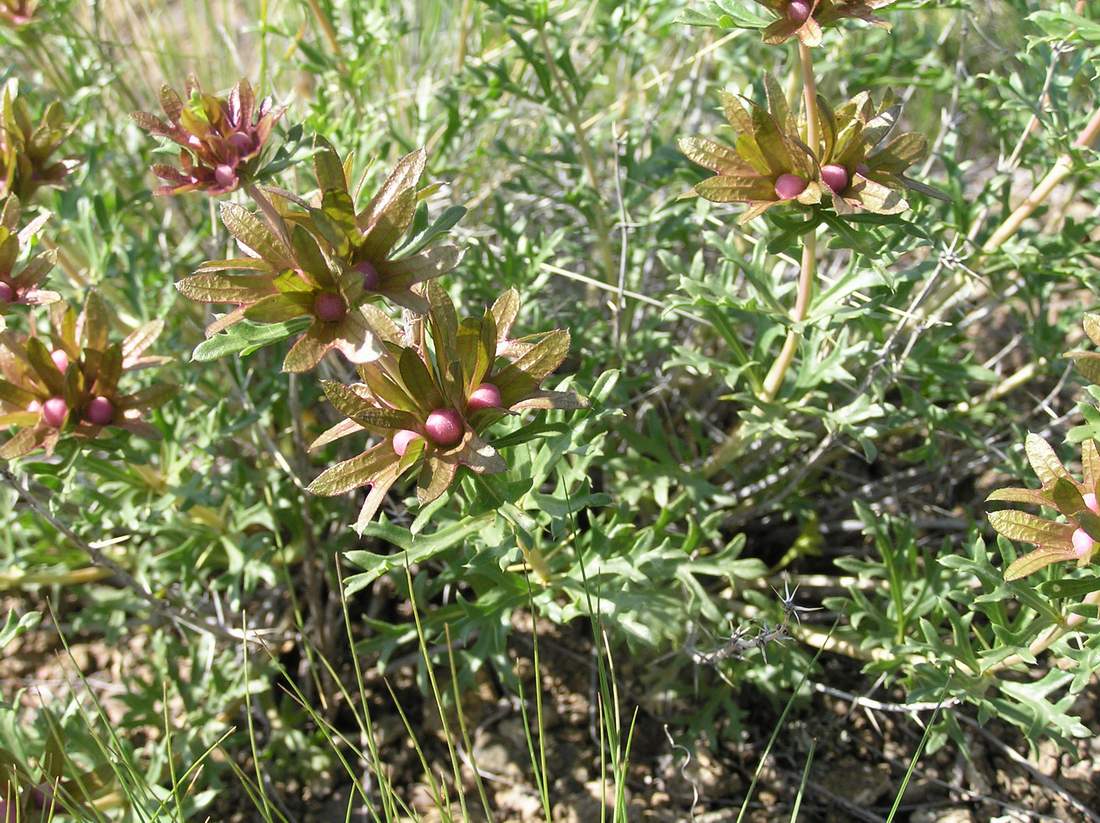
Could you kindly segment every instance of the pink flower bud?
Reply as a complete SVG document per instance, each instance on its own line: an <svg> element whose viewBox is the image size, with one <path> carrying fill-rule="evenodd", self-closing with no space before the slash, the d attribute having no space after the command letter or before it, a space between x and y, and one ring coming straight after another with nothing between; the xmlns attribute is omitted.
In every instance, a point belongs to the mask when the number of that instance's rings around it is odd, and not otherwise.
<svg viewBox="0 0 1100 823"><path fill-rule="evenodd" d="M464 425L458 412L452 409L439 409L430 413L425 424L426 435L437 445L442 446L452 446L460 441L464 432Z"/></svg>
<svg viewBox="0 0 1100 823"><path fill-rule="evenodd" d="M848 188L849 180L849 175L847 170L844 166L837 164L827 164L821 168L821 176L826 185L836 194L840 194Z"/></svg>
<svg viewBox="0 0 1100 823"><path fill-rule="evenodd" d="M471 410L477 410L491 408L499 408L502 404L502 398L500 390L494 385L490 383L481 383L471 394L468 400L468 408Z"/></svg>
<svg viewBox="0 0 1100 823"><path fill-rule="evenodd" d="M68 370L70 363L67 353L61 349L56 349L51 354L51 358L57 369L63 374Z"/></svg>
<svg viewBox="0 0 1100 823"><path fill-rule="evenodd" d="M411 430L403 429L394 434L392 440L392 445L395 453L400 457L404 456L410 444L415 440L421 437L419 433Z"/></svg>
<svg viewBox="0 0 1100 823"><path fill-rule="evenodd" d="M69 410L66 401L60 397L53 397L45 401L42 407L42 420L49 426L53 428L59 428L63 425Z"/></svg>
<svg viewBox="0 0 1100 823"><path fill-rule="evenodd" d="M228 141L233 148L241 155L246 154L252 150L253 146L253 142L250 136L241 132L235 132L229 136Z"/></svg>
<svg viewBox="0 0 1100 823"><path fill-rule="evenodd" d="M10 303L15 301L15 290L11 285L3 281L0 281L0 303Z"/></svg>
<svg viewBox="0 0 1100 823"><path fill-rule="evenodd" d="M323 322L339 322L345 318L347 311L347 305L343 298L338 294L330 292L322 292L315 297L314 308L314 316Z"/></svg>
<svg viewBox="0 0 1100 823"><path fill-rule="evenodd" d="M85 411L85 416L88 421L94 425L99 426L107 426L112 422L115 412L113 404L107 397L101 396L97 396L90 401Z"/></svg>
<svg viewBox="0 0 1100 823"><path fill-rule="evenodd" d="M777 179L775 183L775 193L780 200L787 200L795 198L803 192L807 186L807 181L798 175L790 174L782 174Z"/></svg>
<svg viewBox="0 0 1100 823"><path fill-rule="evenodd" d="M237 175L235 170L231 165L225 164L219 164L215 169L214 175L215 179L219 186L227 188L234 186L237 181Z"/></svg>
<svg viewBox="0 0 1100 823"><path fill-rule="evenodd" d="M1099 502L1095 493L1087 493L1083 495L1083 500L1087 508L1095 514L1100 514L1100 500Z"/></svg>
<svg viewBox="0 0 1100 823"><path fill-rule="evenodd" d="M813 3L809 0L791 0L787 8L787 17L793 22L799 23L803 22L810 16Z"/></svg>
<svg viewBox="0 0 1100 823"><path fill-rule="evenodd" d="M377 290L381 282L381 278L380 274L374 265L368 261L362 261L355 266L354 269L362 275L362 283L364 290L369 292Z"/></svg>
<svg viewBox="0 0 1100 823"><path fill-rule="evenodd" d="M1071 538L1074 554L1079 558L1086 557L1090 555L1093 549L1094 543L1093 539L1082 529L1078 528L1073 533Z"/></svg>
<svg viewBox="0 0 1100 823"><path fill-rule="evenodd" d="M38 400L33 400L27 405L26 411L33 413L37 413L41 411L42 405Z"/></svg>

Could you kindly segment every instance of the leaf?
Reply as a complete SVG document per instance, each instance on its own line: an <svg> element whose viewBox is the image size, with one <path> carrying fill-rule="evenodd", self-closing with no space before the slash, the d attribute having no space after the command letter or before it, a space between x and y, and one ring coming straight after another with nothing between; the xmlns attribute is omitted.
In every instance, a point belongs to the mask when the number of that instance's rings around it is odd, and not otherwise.
<svg viewBox="0 0 1100 823"><path fill-rule="evenodd" d="M18 616L14 610L9 610L4 626L0 630L0 651L8 645L15 639L36 627L41 621L41 613L34 611L30 611Z"/></svg>
<svg viewBox="0 0 1100 823"><path fill-rule="evenodd" d="M226 332L212 336L198 345L192 353L192 362L209 362L231 354L251 353L265 346L280 342L299 333L309 326L311 318L297 318L284 323L264 324L255 324L248 321L242 321L234 325Z"/></svg>
<svg viewBox="0 0 1100 823"><path fill-rule="evenodd" d="M1074 529L1071 525L1057 523L1026 512L1011 510L1002 510L989 513L988 517L991 525L997 531L1010 539L1041 545L1055 544L1059 549L1070 546L1070 539Z"/></svg>
<svg viewBox="0 0 1100 823"><path fill-rule="evenodd" d="M1069 474L1051 446L1041 437L1033 433L1029 433L1025 442L1025 452L1029 462L1044 488L1051 486L1061 477L1069 479Z"/></svg>
<svg viewBox="0 0 1100 823"><path fill-rule="evenodd" d="M1100 590L1100 575L1079 579L1060 579L1046 581L1038 586L1038 590L1047 597L1069 599L1076 599Z"/></svg>
<svg viewBox="0 0 1100 823"><path fill-rule="evenodd" d="M295 264L285 244L256 216L239 204L226 202L221 204L220 212L222 221L230 233L243 245L279 269L294 269Z"/></svg>
<svg viewBox="0 0 1100 823"><path fill-rule="evenodd" d="M396 464L399 459L394 451L390 442L386 440L355 457L332 466L315 479L307 489L310 493L321 496L335 496L372 483L377 475L383 468Z"/></svg>
<svg viewBox="0 0 1100 823"><path fill-rule="evenodd" d="M369 523L362 530L363 536L389 542L403 551L387 555L363 551L355 551L344 553L347 560L354 565L365 570L363 573L351 576L346 580L346 594L350 595L364 588L392 570L403 568L407 562L411 564L420 563L464 542L470 537L483 531L497 517L494 511L472 518L468 518L440 529L429 535L422 533L414 535L406 529L390 524Z"/></svg>
<svg viewBox="0 0 1100 823"><path fill-rule="evenodd" d="M1004 576L1005 581L1012 581L1025 577L1054 563L1077 559L1072 549L1054 548L1043 547L1021 557L1005 569Z"/></svg>
<svg viewBox="0 0 1100 823"><path fill-rule="evenodd" d="M253 303L265 296L276 294L271 274L230 276L216 273L198 273L185 278L176 283L177 290L186 297L197 302L212 303Z"/></svg>

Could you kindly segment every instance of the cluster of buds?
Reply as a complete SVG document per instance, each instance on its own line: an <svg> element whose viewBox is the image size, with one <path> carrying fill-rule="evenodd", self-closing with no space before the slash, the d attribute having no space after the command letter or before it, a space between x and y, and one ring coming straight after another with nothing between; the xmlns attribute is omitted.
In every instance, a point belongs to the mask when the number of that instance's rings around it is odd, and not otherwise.
<svg viewBox="0 0 1100 823"><path fill-rule="evenodd" d="M204 93L194 77L189 77L185 87L186 102L176 91L165 85L161 90L160 103L168 121L147 112L136 112L131 115L139 126L153 135L166 138L179 145L179 168L165 164L157 164L151 170L167 183L156 189L156 194L165 195L194 191L203 191L213 195L226 194L254 181L259 173L262 156L274 127L284 112L269 97L257 104L254 91L246 79L239 82L225 99Z"/></svg>
<svg viewBox="0 0 1100 823"><path fill-rule="evenodd" d="M725 115L737 137L732 147L701 137L681 138L680 150L691 160L717 174L695 185L697 195L717 203L743 202L750 206L738 219L744 224L778 204L795 204L808 207L831 205L839 215L857 213L898 214L908 209L907 190L943 198L939 192L907 177L905 172L925 157L928 143L922 135L908 131L890 136L900 112L890 95L877 107L865 91L834 110L824 98L818 96L815 145L808 145L805 117L798 123L775 79L765 74L766 107L722 91L721 98Z"/></svg>
<svg viewBox="0 0 1100 823"><path fill-rule="evenodd" d="M208 338L244 321L257 325L302 323L304 329L285 355L283 371L307 372L335 349L356 367L361 383L324 382L325 394L345 419L313 442L314 450L348 435L367 431L381 440L358 456L327 469L309 487L315 494L331 496L370 486L357 526L360 531L373 519L391 487L411 469L417 471L419 500L425 504L438 498L456 479L460 466L478 474L505 472L507 464L485 438L486 430L504 417L530 409L580 409L585 403L573 393L546 391L541 385L563 361L569 349L569 333L558 330L513 339L510 333L519 311L518 294L508 291L483 316L459 321L453 304L436 279L457 267L463 254L455 244L441 241L459 209L453 208L431 227L417 220L423 202L437 188L420 185L428 158L421 148L401 158L373 197L360 209L362 181L352 186L350 158L342 159L330 144L318 136L313 147L316 193L307 199L280 188L252 186L247 189L260 208L258 215L235 203L222 204L221 219L240 247L241 256L206 262L176 285L183 295L198 302L227 305L230 309L206 328ZM247 82L241 81L228 101L195 93L188 108L168 91L161 98L171 125L142 112L133 116L148 131L174 140L183 147L184 170L154 167L153 172L173 183L163 193L199 190L215 195L256 180L253 167L221 168L241 129L251 128L256 137L247 144L258 152L279 114L268 104L260 108L261 120L251 127L252 98ZM403 311L406 320L400 328L386 309Z"/></svg>
<svg viewBox="0 0 1100 823"><path fill-rule="evenodd" d="M310 446L313 450L348 435L364 431L380 436L380 441L357 456L329 468L309 486L315 494L337 495L365 486L371 486L355 528L361 531L374 517L391 486L406 472L417 472L417 494L421 505L435 500L451 486L461 465L478 474L502 473L508 466L486 438L487 429L504 417L528 410L579 409L586 404L575 393L543 390L542 384L560 365L569 350L569 332L556 330L513 341L509 336L520 305L516 291L505 292L482 316L458 321L455 308L442 288L433 282L428 286L430 347L426 335L418 346L404 345L400 330L393 323L376 329L386 351L380 358L357 369L362 382L348 386L329 380L323 386L332 405L347 418L322 435Z"/></svg>
<svg viewBox="0 0 1100 823"><path fill-rule="evenodd" d="M336 348L355 365L379 358L383 350L372 328L386 318L374 304L385 301L423 313L428 305L419 291L419 285L454 268L462 257L458 247L444 243L394 258L394 250L410 228L419 198L418 184L427 159L421 149L403 158L365 209L356 214L342 162L330 145L319 141L315 164L320 190L315 203L272 191L282 209L276 229L237 204L223 204L221 217L248 257L206 262L194 274L177 284L182 294L200 302L236 304L233 310L208 326L207 335L217 333L243 319L263 324L309 317L310 325L288 352L282 368L293 373L313 370L328 352Z"/></svg>
<svg viewBox="0 0 1100 823"><path fill-rule="evenodd" d="M859 19L887 29L890 24L874 15L875 10L894 4L895 0L755 0L776 15L776 19L763 30L763 41L768 44L781 44L796 36L805 46L817 46L822 42L824 29L834 27L847 18Z"/></svg>
<svg viewBox="0 0 1100 823"><path fill-rule="evenodd" d="M42 305L54 303L61 299L58 293L41 288L46 277L54 265L56 254L52 251L40 252L23 260L22 252L48 217L44 214L20 230L21 205L17 197L9 196L0 202L0 331L4 330L4 317L14 305Z"/></svg>
<svg viewBox="0 0 1100 823"><path fill-rule="evenodd" d="M62 143L73 130L73 126L64 122L65 115L62 106L56 101L50 104L36 125L25 101L19 97L18 81L13 77L5 84L0 100L0 196L14 195L26 202L43 186L59 186L74 166L73 161L57 160L54 156Z"/></svg>
<svg viewBox="0 0 1100 823"><path fill-rule="evenodd" d="M157 430L143 419L147 413L173 396L176 387L161 381L134 393L123 393L118 384L125 373L169 362L167 358L144 355L162 331L163 321L151 321L131 333L121 342L109 343L110 322L106 307L95 291L91 292L79 315L71 308L57 303L51 310L51 346L37 336L16 334L9 331L0 334L0 428L15 428L15 433L0 449L0 459L12 460L42 448L50 455L64 434L91 441L108 428L121 429L150 439L160 436Z"/></svg>

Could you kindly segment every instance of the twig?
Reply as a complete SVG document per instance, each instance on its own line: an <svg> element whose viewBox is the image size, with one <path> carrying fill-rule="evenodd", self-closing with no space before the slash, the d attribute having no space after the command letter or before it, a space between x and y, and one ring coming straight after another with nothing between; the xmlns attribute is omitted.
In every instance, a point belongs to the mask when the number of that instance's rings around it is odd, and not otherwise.
<svg viewBox="0 0 1100 823"><path fill-rule="evenodd" d="M193 609L183 604L154 595L149 589L118 563L106 555L102 550L87 542L53 515L45 505L7 468L0 468L0 476L34 512L79 549L89 556L96 565L106 569L126 587L134 592L155 611L173 623L235 643L242 641L260 643L254 631L244 635L234 630L230 630L211 622Z"/></svg>

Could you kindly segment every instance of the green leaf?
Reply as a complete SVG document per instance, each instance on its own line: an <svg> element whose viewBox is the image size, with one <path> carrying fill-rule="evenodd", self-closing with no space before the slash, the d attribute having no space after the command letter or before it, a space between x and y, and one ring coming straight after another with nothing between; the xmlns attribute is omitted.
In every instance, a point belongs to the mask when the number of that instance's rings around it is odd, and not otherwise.
<svg viewBox="0 0 1100 823"><path fill-rule="evenodd" d="M214 336L197 345L192 354L192 362L209 362L231 354L239 354L246 356L266 346L282 341L299 333L309 326L312 320L307 317L274 324L256 324L246 320L238 323L225 332Z"/></svg>
<svg viewBox="0 0 1100 823"><path fill-rule="evenodd" d="M347 577L345 591L348 596L363 589L388 572L404 567L406 563L420 563L466 541L470 537L482 531L496 518L495 512L490 512L477 517L466 519L442 528L429 535L419 534L413 535L409 530L387 523L369 523L363 530L363 536L386 541L403 550L394 554L384 555L366 551L354 551L345 553L346 559L366 572Z"/></svg>

